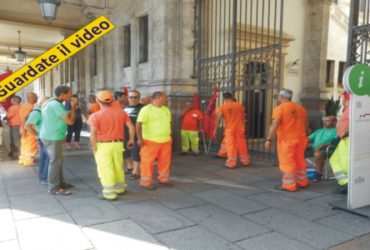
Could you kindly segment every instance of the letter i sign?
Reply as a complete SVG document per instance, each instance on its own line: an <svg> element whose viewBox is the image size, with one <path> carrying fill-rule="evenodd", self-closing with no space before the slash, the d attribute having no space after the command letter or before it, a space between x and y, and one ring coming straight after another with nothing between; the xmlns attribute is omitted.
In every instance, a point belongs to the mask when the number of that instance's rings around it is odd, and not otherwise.
<svg viewBox="0 0 370 250"><path fill-rule="evenodd" d="M351 66L345 70L343 77L343 85L346 91L353 94L360 96L362 96L366 95L370 96L370 69L368 65L364 64L359 64Z"/></svg>

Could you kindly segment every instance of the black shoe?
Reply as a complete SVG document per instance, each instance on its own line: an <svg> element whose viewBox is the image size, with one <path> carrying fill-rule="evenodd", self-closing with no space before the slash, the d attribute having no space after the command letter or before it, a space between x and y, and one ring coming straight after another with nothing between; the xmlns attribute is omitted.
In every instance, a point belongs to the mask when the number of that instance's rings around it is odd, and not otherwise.
<svg viewBox="0 0 370 250"><path fill-rule="evenodd" d="M297 190L288 190L284 188L283 188L281 184L277 184L279 185L274 186L274 189L280 191L290 192L294 192Z"/></svg>
<svg viewBox="0 0 370 250"><path fill-rule="evenodd" d="M153 185L149 185L151 186L141 186L142 188L148 190L152 191L156 190L156 187Z"/></svg>
<svg viewBox="0 0 370 250"><path fill-rule="evenodd" d="M220 156L216 154L217 155L214 155L210 156L214 159L226 159L227 157Z"/></svg>
<svg viewBox="0 0 370 250"><path fill-rule="evenodd" d="M236 169L236 165L235 167L229 167L225 165L222 167L229 169L235 170Z"/></svg>
<svg viewBox="0 0 370 250"><path fill-rule="evenodd" d="M188 155L190 153L188 152L183 151L179 154L182 155Z"/></svg>
<svg viewBox="0 0 370 250"><path fill-rule="evenodd" d="M323 174L322 176L322 174L317 172L315 175L314 179L311 181L316 182L318 182L322 181Z"/></svg>
<svg viewBox="0 0 370 250"><path fill-rule="evenodd" d="M175 185L171 182L163 182L165 183L159 182L160 185L167 187L172 187Z"/></svg>
<svg viewBox="0 0 370 250"><path fill-rule="evenodd" d="M346 195L347 195L348 191L348 187L347 184L342 186L339 186L337 189L333 190L333 193L337 194Z"/></svg>
<svg viewBox="0 0 370 250"><path fill-rule="evenodd" d="M109 199L105 197L101 194L99 196L98 194L98 199L103 200L110 201L114 201L118 200L118 197L117 197L110 199Z"/></svg>
<svg viewBox="0 0 370 250"><path fill-rule="evenodd" d="M193 154L192 152L193 156L199 156L200 154L200 152L193 152Z"/></svg>

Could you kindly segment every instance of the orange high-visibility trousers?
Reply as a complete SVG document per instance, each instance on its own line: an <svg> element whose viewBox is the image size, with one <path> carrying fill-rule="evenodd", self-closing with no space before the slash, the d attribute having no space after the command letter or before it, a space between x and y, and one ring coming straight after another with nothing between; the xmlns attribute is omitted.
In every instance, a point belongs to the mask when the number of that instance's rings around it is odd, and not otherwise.
<svg viewBox="0 0 370 250"><path fill-rule="evenodd" d="M240 159L240 160L243 165L248 165L250 162L250 157L248 151L247 143L246 142L244 129L236 130L238 129L225 129L224 133L225 137L224 138L227 154L226 166L230 168L234 168L236 167L237 159L238 154Z"/></svg>
<svg viewBox="0 0 370 250"><path fill-rule="evenodd" d="M23 136L21 136L21 142L19 159L18 163L25 166L30 166L35 164L35 158L38 151L38 143L35 135L33 135L29 132L25 131Z"/></svg>
<svg viewBox="0 0 370 250"><path fill-rule="evenodd" d="M169 182L170 178L170 169L172 149L172 139L168 142L164 143L158 143L148 140L144 140L144 145L141 146L140 154L141 158L140 168L141 172L141 176L140 183L141 186L151 186L153 182L154 168L154 164L157 159L158 171L158 181L161 183L165 183Z"/></svg>
<svg viewBox="0 0 370 250"><path fill-rule="evenodd" d="M227 156L226 146L225 143L225 139L223 139L220 145L220 148L217 154L218 156L222 158L226 158Z"/></svg>
<svg viewBox="0 0 370 250"><path fill-rule="evenodd" d="M306 148L307 144L307 140L305 137L304 139L291 141L278 141L277 146L278 155L279 161L279 166L280 170L283 174L282 179L282 187L289 191L296 191L298 186L301 187L305 187L309 185L309 182L306 175L306 167L307 169L306 161L304 156L304 152Z"/></svg>

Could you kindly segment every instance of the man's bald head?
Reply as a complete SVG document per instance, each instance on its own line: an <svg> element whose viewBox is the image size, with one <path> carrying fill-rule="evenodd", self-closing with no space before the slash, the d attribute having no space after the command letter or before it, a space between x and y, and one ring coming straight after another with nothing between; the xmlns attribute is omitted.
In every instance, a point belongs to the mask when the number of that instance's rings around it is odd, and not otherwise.
<svg viewBox="0 0 370 250"><path fill-rule="evenodd" d="M27 102L28 103L34 104L37 103L37 99L38 99L37 95L33 92L29 92L29 94L28 92L26 96Z"/></svg>

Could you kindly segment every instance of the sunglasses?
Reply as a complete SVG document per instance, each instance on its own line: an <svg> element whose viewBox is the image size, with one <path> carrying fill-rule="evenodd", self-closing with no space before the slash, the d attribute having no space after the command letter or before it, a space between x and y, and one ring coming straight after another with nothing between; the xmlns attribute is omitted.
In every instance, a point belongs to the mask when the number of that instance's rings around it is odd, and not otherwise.
<svg viewBox="0 0 370 250"><path fill-rule="evenodd" d="M129 99L139 99L139 96L129 96Z"/></svg>

